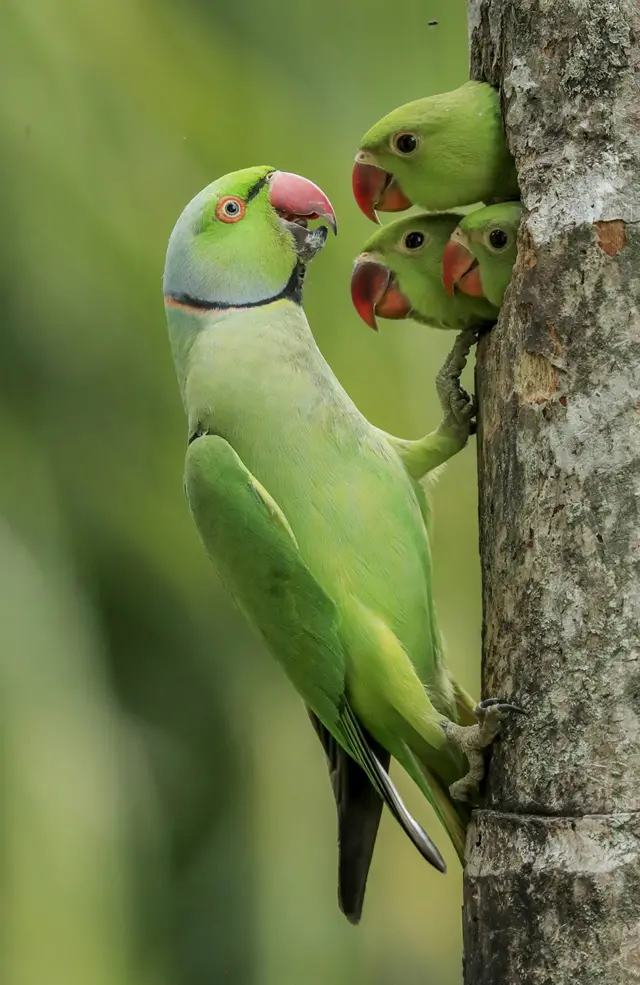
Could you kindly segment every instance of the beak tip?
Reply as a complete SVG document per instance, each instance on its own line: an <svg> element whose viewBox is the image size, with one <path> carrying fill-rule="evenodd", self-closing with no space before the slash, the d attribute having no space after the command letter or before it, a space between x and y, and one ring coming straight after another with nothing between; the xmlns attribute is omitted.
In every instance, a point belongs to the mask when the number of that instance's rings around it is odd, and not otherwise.
<svg viewBox="0 0 640 985"><path fill-rule="evenodd" d="M368 327L377 332L378 328L376 317L376 306L384 295L388 287L391 277L391 273L387 267L378 262L365 259L364 255L357 259L354 265L351 281L351 295L354 306L359 315Z"/></svg>
<svg viewBox="0 0 640 985"><path fill-rule="evenodd" d="M365 199L359 195L355 196L356 203L363 214L371 221L376 224L381 224L379 219L373 203Z"/></svg>
<svg viewBox="0 0 640 985"><path fill-rule="evenodd" d="M375 332L379 331L375 315L373 308L368 308L367 310L363 310L365 306L357 307L358 313L366 325Z"/></svg>
<svg viewBox="0 0 640 985"><path fill-rule="evenodd" d="M355 201L362 212L372 223L381 224L376 212L376 207L381 193L387 178L386 172L374 165L360 161L357 155L352 174L352 188Z"/></svg>
<svg viewBox="0 0 640 985"><path fill-rule="evenodd" d="M337 235L337 221L334 209L325 193L319 187L309 180L294 173L275 171L270 181L270 203L276 211L287 213L303 219L323 217L331 226L335 235Z"/></svg>
<svg viewBox="0 0 640 985"><path fill-rule="evenodd" d="M456 296L456 290L471 296L483 296L482 287L477 262L471 250L456 237L456 230L446 245L442 257L442 282L447 295L452 298Z"/></svg>

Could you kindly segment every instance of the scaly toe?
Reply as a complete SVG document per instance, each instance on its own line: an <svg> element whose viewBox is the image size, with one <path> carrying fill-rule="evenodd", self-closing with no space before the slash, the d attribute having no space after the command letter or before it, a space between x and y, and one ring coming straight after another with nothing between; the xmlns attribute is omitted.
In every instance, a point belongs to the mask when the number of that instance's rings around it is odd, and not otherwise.
<svg viewBox="0 0 640 985"><path fill-rule="evenodd" d="M462 726L449 722L443 723L442 727L449 739L454 742L465 754L469 759L472 754L481 750L489 743L485 741L486 725L486 720L483 723L470 726ZM498 731L502 722L496 722Z"/></svg>
<svg viewBox="0 0 640 985"><path fill-rule="evenodd" d="M472 785L467 782L465 777L460 780L456 781L450 785L449 792L452 799L461 802L469 802L471 798L470 797Z"/></svg>

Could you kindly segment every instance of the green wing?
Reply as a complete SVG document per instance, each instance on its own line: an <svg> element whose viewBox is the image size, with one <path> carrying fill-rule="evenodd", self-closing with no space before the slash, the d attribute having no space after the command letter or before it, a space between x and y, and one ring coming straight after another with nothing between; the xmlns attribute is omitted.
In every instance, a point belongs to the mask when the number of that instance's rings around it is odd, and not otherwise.
<svg viewBox="0 0 640 985"><path fill-rule="evenodd" d="M186 495L202 540L219 574L248 620L255 626L309 708L365 773L371 784L425 858L442 871L445 865L437 849L407 810L351 708L346 697L346 659L339 631L339 615L336 605L316 581L301 556L292 528L277 503L245 466L229 443L218 435L206 434L194 438L188 449L185 470Z"/></svg>
<svg viewBox="0 0 640 985"><path fill-rule="evenodd" d="M345 665L343 649L337 629L338 618L335 604L321 588L301 558L291 527L275 501L248 470L228 442L216 435L203 435L190 444L186 457L185 484L188 501L203 543L223 582L248 620L258 631L304 700L334 734L344 697Z"/></svg>

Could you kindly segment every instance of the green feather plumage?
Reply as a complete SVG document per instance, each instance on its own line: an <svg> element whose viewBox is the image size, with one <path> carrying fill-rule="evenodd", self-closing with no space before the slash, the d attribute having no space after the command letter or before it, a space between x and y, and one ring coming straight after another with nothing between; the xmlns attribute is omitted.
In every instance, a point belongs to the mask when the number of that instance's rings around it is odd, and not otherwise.
<svg viewBox="0 0 640 985"><path fill-rule="evenodd" d="M395 276L399 289L412 305L410 318L430 326L461 331L472 326L495 323L499 310L485 298L475 298L460 294L450 297L445 290L442 280L442 253L452 233L465 217L456 213L413 214L386 224L372 235L364 245L363 253L373 259L382 261ZM408 236L414 232L420 232L424 238L424 244L417 250L408 250L404 244Z"/></svg>
<svg viewBox="0 0 640 985"><path fill-rule="evenodd" d="M501 118L499 93L487 83L468 82L457 89L410 102L393 110L369 129L360 142L360 149L368 153L378 166L391 173L411 203L431 211L458 208L480 202L489 203L497 199L515 199L519 197L515 164L507 146ZM413 133L418 139L418 147L412 154L403 155L394 149L393 137L402 132Z"/></svg>
<svg viewBox="0 0 640 985"><path fill-rule="evenodd" d="M186 494L203 542L224 584L322 725L375 783L369 763L358 753L348 721L351 708L361 726L413 776L447 828L459 854L463 854L466 808L452 803L446 788L466 772L466 757L444 735L442 719L461 720L471 703L450 679L433 605L431 557L426 525L424 492L402 459L415 471L418 451L424 458L424 471L458 449L395 440L373 427L360 413L332 373L316 345L302 309L290 299L255 305L254 256L260 255L260 288L265 298L277 295L297 261L295 241L269 204L266 189L247 202L243 233L247 255L227 249L228 229L218 231L209 206L225 194L243 194L268 168L229 175L212 185L185 210L172 235L164 273L169 330L191 436L185 471ZM236 305L206 309L192 303L196 286L207 305ZM359 877L363 893L373 842ZM195 274L188 264L189 253L197 258ZM358 920L361 895L350 918Z"/></svg>
<svg viewBox="0 0 640 985"><path fill-rule="evenodd" d="M504 202L471 212L460 221L459 227L466 238L469 248L478 262L482 286L485 297L498 308L501 306L505 291L511 279L512 270L517 254L517 235L522 213L522 206L520 202ZM506 238L506 243L498 249L492 246L490 238L495 231L503 232Z"/></svg>

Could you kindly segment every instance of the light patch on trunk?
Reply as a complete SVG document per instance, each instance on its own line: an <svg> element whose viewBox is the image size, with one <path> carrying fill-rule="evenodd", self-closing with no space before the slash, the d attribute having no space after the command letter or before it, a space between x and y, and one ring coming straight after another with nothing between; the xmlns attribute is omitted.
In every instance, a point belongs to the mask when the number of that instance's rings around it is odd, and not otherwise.
<svg viewBox="0 0 640 985"><path fill-rule="evenodd" d="M518 362L515 373L515 390L523 404L542 404L547 402L555 396L558 388L558 373L554 367L547 358L539 354L524 352Z"/></svg>

